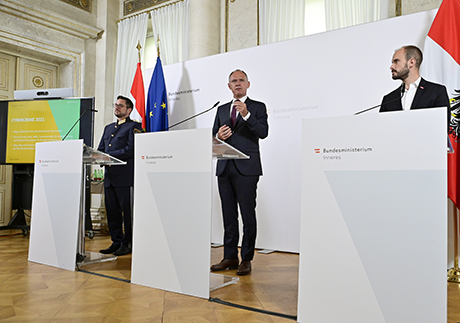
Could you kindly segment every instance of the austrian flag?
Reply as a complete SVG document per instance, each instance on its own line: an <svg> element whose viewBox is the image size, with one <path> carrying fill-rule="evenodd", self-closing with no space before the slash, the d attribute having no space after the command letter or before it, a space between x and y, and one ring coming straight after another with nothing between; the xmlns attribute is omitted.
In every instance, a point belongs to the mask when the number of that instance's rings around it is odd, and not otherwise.
<svg viewBox="0 0 460 323"><path fill-rule="evenodd" d="M444 0L441 4L437 14L428 33L424 49L425 62L422 66L422 71L423 77L430 81L446 85L450 98L459 96L460 82L460 0ZM460 188L457 187L460 182L460 173L458 156L460 147L458 144L458 134L450 127L449 135L454 151L454 153L448 155L448 196L459 209L460 205ZM457 121L453 119L451 125Z"/></svg>
<svg viewBox="0 0 460 323"><path fill-rule="evenodd" d="M135 102L135 109L131 112L137 112L133 115L138 115L142 123L142 127L145 131L146 126L145 113L145 97L144 86L140 61L137 65L136 71L131 90L130 92Z"/></svg>

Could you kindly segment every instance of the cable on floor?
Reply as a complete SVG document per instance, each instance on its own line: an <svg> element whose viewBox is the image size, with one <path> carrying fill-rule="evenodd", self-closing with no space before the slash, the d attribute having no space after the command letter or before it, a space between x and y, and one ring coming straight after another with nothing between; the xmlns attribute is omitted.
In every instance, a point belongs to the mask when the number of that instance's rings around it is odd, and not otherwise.
<svg viewBox="0 0 460 323"><path fill-rule="evenodd" d="M237 308L261 313L284 318L291 319L297 321L297 316L295 315L284 314L265 310L250 307L236 304L221 300L222 299L216 298L209 298L209 301L218 303L220 304L229 306Z"/></svg>
<svg viewBox="0 0 460 323"><path fill-rule="evenodd" d="M297 317L296 315L292 315L280 313L264 310L236 304L221 300L222 299L216 298L209 298L209 301L237 308L251 311L269 315L290 319L297 321ZM77 270L82 272L85 273L102 277L116 280L128 283L132 282L129 280L119 278L101 274L92 272L77 268Z"/></svg>
<svg viewBox="0 0 460 323"><path fill-rule="evenodd" d="M131 283L131 281L129 280L124 279L110 276L102 274L92 272L77 268L77 271L81 271L81 272L98 276L115 280L122 281L122 282Z"/></svg>

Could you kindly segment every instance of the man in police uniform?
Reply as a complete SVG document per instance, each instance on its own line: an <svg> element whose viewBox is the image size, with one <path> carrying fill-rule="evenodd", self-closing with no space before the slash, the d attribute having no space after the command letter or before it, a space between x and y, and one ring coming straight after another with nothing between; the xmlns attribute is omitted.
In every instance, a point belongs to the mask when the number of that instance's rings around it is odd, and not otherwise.
<svg viewBox="0 0 460 323"><path fill-rule="evenodd" d="M108 225L112 242L111 246L98 252L105 254L113 254L119 256L132 253L132 190L134 178L134 134L142 132L141 124L130 119L129 116L133 108L133 104L130 99L120 95L114 105L114 113L117 118L117 121L106 126L98 148L98 150L108 154L119 159L127 162L127 165L105 166L104 186L105 190L105 201Z"/></svg>

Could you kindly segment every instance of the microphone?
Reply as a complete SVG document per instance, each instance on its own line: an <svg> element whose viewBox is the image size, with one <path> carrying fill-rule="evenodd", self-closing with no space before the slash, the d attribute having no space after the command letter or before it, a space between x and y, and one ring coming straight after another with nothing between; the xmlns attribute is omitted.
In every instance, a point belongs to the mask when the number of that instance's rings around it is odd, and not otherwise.
<svg viewBox="0 0 460 323"><path fill-rule="evenodd" d="M400 93L401 91L401 95L400 97L389 101L372 107L358 112L353 115L358 115L365 112L369 111L382 106L386 104L394 102L401 99L403 96L405 92L405 86L404 81L401 86Z"/></svg>
<svg viewBox="0 0 460 323"><path fill-rule="evenodd" d="M207 112L208 112L216 107L220 102L221 101L217 101L212 107L206 110L192 116L168 127L165 130L165 131L170 129L187 121L197 117Z"/></svg>
<svg viewBox="0 0 460 323"><path fill-rule="evenodd" d="M66 134L61 141L64 141L68 135L69 135L72 130L85 114L87 111L98 112L97 110L93 109L86 109L80 116L74 124Z"/></svg>

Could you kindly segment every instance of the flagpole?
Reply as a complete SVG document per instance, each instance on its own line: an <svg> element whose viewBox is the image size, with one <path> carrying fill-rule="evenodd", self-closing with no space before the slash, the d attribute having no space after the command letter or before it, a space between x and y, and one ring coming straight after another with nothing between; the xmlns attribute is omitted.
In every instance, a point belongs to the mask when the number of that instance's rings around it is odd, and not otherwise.
<svg viewBox="0 0 460 323"><path fill-rule="evenodd" d="M159 34L157 37L157 49L158 57L160 57L160 43Z"/></svg>
<svg viewBox="0 0 460 323"><path fill-rule="evenodd" d="M142 47L139 40L136 48L138 51L138 61L136 71L134 77L133 82L130 93L135 101L135 105L133 111L137 111L137 115L132 116L133 120L140 118L138 121L142 122L142 128L145 129L145 122L146 124L145 115L145 97L144 86L141 67L141 51Z"/></svg>
<svg viewBox="0 0 460 323"><path fill-rule="evenodd" d="M459 260L458 239L458 213L456 205L454 204L453 218L454 236L454 267L449 269L448 272L448 277L447 281L450 282L460 283L460 275Z"/></svg>
<svg viewBox="0 0 460 323"><path fill-rule="evenodd" d="M136 47L138 51L138 62L141 63L141 51L142 45L141 47L139 40L138 43Z"/></svg>

